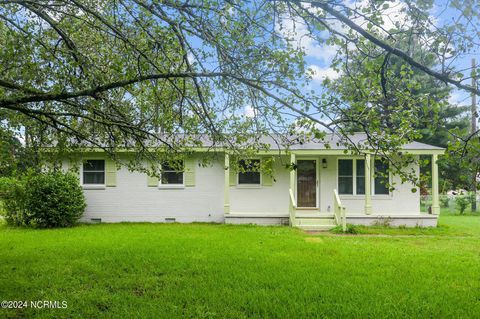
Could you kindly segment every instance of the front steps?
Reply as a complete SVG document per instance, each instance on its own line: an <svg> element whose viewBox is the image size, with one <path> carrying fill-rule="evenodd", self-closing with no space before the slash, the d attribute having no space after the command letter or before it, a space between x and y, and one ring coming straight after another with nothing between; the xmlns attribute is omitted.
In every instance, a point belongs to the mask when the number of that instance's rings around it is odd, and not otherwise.
<svg viewBox="0 0 480 319"><path fill-rule="evenodd" d="M295 214L295 222L292 226L297 227L303 230L312 231L328 231L336 226L334 215L328 212L320 212L317 210L297 210ZM289 225L289 217L288 213L265 213L261 212L255 213L243 213L233 212L225 215L225 223L230 224L245 224L268 225Z"/></svg>
<svg viewBox="0 0 480 319"><path fill-rule="evenodd" d="M304 213L297 211L294 227L295 226L303 230L314 231L324 231L332 229L336 226L335 220L333 214L323 214L315 213L307 212L309 213Z"/></svg>

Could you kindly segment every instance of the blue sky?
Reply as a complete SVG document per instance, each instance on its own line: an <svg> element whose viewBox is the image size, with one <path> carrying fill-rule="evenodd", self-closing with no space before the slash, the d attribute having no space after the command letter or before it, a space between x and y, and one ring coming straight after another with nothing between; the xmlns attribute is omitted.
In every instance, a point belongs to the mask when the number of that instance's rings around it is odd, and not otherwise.
<svg viewBox="0 0 480 319"><path fill-rule="evenodd" d="M307 29L297 22L290 21L286 21L286 33L290 32L290 34L297 42L299 46L303 47L307 55L306 62L315 73L312 84L314 88L321 89L321 83L326 76L332 79L338 78L338 74L329 66L337 51L337 47L320 43L306 36ZM436 25L441 26L452 23L452 21L458 17L458 12L448 7L449 2L444 0L438 0L434 2L434 6L431 12L431 16L434 20ZM395 21L403 21L407 20L405 14L402 9L405 5L397 0L390 1L390 7L385 13L383 17L384 21L384 28L388 29L394 26ZM455 89L451 93L450 103L464 105L470 103L470 93ZM453 62L455 69L459 70L469 68L471 64L471 58L477 56L478 52L468 54L464 54ZM346 0L345 3L350 6L366 4L367 0ZM344 28L340 24L336 25L334 23L334 27L340 29ZM357 20L356 22L361 25L365 24L365 21ZM477 65L480 64L480 56L477 59ZM328 34L324 33L325 39L328 38ZM470 84L472 80L467 80L466 83Z"/></svg>

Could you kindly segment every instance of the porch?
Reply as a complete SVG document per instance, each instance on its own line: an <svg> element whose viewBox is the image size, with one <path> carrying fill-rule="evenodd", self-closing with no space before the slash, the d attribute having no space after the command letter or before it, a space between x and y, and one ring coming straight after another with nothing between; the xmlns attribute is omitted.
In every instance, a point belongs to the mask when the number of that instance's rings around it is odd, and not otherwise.
<svg viewBox="0 0 480 319"><path fill-rule="evenodd" d="M379 195L374 192L374 174L375 160L372 155L368 153L361 157L350 155L345 155L343 151L335 150L316 150L307 152L291 151L288 162L295 164L296 169L288 172L287 184L276 196L288 196L288 208L268 212L262 211L237 211L231 209L230 186L229 155L225 153L225 172L224 215L226 223L237 224L246 224L250 223L263 225L280 224L293 226L308 230L327 230L339 225L345 230L346 224L369 225L378 224L382 225L414 227L436 227L440 209L438 191L438 167L437 163L438 155L443 154L443 150L409 150L416 155L431 155L432 161L432 199L431 214L420 212L420 203L419 194L409 195L410 189L404 188L394 194L384 195ZM362 163L362 167L355 168L358 172L362 171L364 176L354 176L349 179L354 179L352 187L362 190L362 194L348 195L337 192L339 185L338 161L343 158L350 159L361 159L356 163Z"/></svg>

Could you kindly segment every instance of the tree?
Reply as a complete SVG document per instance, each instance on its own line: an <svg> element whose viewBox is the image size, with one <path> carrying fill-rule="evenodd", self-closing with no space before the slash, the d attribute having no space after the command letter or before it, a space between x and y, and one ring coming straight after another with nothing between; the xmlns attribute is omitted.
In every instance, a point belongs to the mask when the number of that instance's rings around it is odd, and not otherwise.
<svg viewBox="0 0 480 319"><path fill-rule="evenodd" d="M389 55L383 56L377 47L369 43L364 43L362 48L357 50L347 49L342 56L347 56L346 60L342 58L335 61L342 75L336 80L332 82L327 80L325 84L330 88L333 94L338 93L342 94L340 101L348 101L341 114L350 131L362 131L375 119L382 119L381 132L391 129L398 130L399 123L390 123L393 118L391 113L399 110L391 108L399 102L393 99L399 95L398 91L402 92L410 90L414 105L402 105L401 112L405 112L400 118L409 120L407 124L412 132L419 133L411 138L429 144L447 148L452 140L452 130L466 131L470 123L466 117L467 107L449 104L451 88L438 80L429 76L420 70L412 67L410 84L415 83L411 90L405 85L408 81L398 79L404 77L406 70L404 61L397 57ZM442 184L465 187L459 178L462 168L460 164L462 158L440 158L439 163L443 177ZM414 37L402 39L401 47L411 56L422 61L429 67L433 67L434 60L418 43ZM427 178L430 174L431 162L429 158L421 158L421 168ZM367 50L372 58L366 57L361 65L357 63ZM367 83L362 89L358 83ZM369 112L373 114L369 117L363 116ZM430 179L426 178L425 183L429 183ZM363 117L364 121L358 121Z"/></svg>
<svg viewBox="0 0 480 319"><path fill-rule="evenodd" d="M11 176L15 171L24 169L25 164L25 151L20 141L8 131L0 130L0 177L5 176Z"/></svg>
<svg viewBox="0 0 480 319"><path fill-rule="evenodd" d="M397 150L401 144L419 136L407 123L412 119L413 95L419 84L411 77L413 68L449 85L478 94L478 89L463 82L464 76L452 63L463 54L476 50L478 34L471 24L479 18L474 1L453 1L449 4L459 17L454 24L437 25L430 15L431 1L399 2L407 19L396 22L391 30L383 28L385 14L396 2L388 1L360 2L350 5L335 1L265 1L207 0L199 1L109 0L96 1L60 0L39 1L1 0L0 5L0 40L4 45L1 52L0 105L6 120L24 128L33 121L42 129L42 144L55 142L57 147L68 149L87 145L101 147L113 154L120 147L131 147L147 160L167 152L187 151L193 146L201 146L201 136L205 135L216 144L237 152L248 145L253 149L263 148L256 137L274 132L281 133L281 144L289 144L298 130L310 133L308 137L323 137L318 128L347 135L347 126L353 120L360 123L373 119L364 129L373 145L383 145L377 151L385 154ZM355 118L344 122L344 105L353 101L340 94L333 96L306 89L310 79L305 60L305 50L286 37L282 30L291 20L304 24L308 31L305 35L315 41L347 48L371 45L376 48L379 60L395 56L406 63L400 78L395 79L396 73L368 68L370 73L386 78L397 88L390 96L391 113L379 121L372 118L375 112L358 113ZM412 33L422 46L426 46L439 67L435 68L402 50L396 41ZM254 117L242 116L245 106L254 109ZM370 53L366 52L355 57L360 64ZM160 150L153 155L149 148L160 144ZM365 85L359 88L365 93L371 88ZM381 90L376 92L378 99L382 97ZM381 89L382 80L374 85Z"/></svg>

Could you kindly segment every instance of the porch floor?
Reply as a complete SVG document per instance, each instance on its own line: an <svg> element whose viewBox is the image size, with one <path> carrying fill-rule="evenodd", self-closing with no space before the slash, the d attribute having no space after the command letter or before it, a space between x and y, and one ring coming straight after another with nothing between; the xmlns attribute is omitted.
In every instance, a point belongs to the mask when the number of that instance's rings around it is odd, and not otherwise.
<svg viewBox="0 0 480 319"><path fill-rule="evenodd" d="M395 227L403 226L408 227L437 227L438 215L433 215L422 212L408 214L385 214L373 213L369 215L358 213L346 213L347 224L372 226L370 225L379 225ZM280 225L289 225L289 214L286 212L275 213L277 212L234 212L224 215L225 223L238 224ZM333 213L327 212L297 210L295 217L295 226L308 230L327 230L336 226Z"/></svg>

